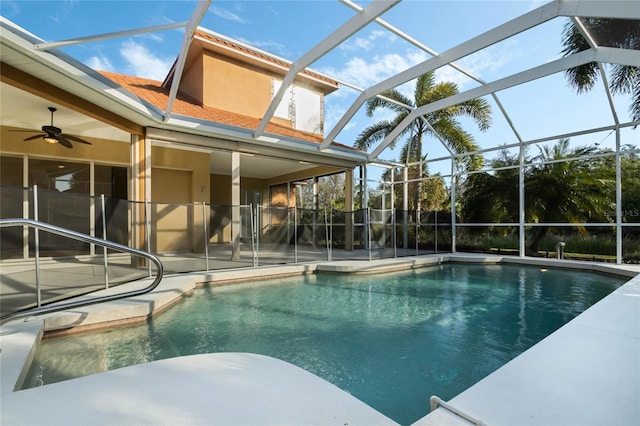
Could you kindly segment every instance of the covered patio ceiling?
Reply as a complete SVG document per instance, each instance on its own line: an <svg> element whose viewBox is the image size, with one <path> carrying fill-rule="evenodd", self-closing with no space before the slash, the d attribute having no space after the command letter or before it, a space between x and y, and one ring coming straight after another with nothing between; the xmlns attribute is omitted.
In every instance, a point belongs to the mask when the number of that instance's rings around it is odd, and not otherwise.
<svg viewBox="0 0 640 426"><path fill-rule="evenodd" d="M597 43L601 38L582 23L581 19L590 17L635 20L640 21L640 8L636 1L587 1L569 0L549 2L438 52L426 44L429 40L417 40L385 18L395 19L404 7L400 0L374 1L363 7L348 0L342 0L326 7L348 9L351 16L291 63L290 69L257 129L231 130L176 114L171 103L177 92L177 84L172 86L167 110L160 111L111 86L93 70L68 54L69 47L115 38L183 29L181 48L176 53L175 73L181 74L187 50L196 29L212 6L212 0L198 2L186 21L94 35L84 33L73 39L47 41L22 31L11 21L2 17L2 62L62 89L79 95L99 106L150 128L187 132L202 136L237 138L257 146L277 146L296 149L303 155L317 155L351 162L397 164L396 155L390 147L394 139L416 117L474 98L485 97L493 106L494 126L487 134L473 133L482 150L492 150L499 146L511 146L636 126L640 122L631 120L627 110L630 100L612 95L604 78L598 84L599 98L589 97L587 102L598 102L602 107L590 127L571 127L578 122L571 117L581 113L580 104L584 100L565 84L564 71L572 67L594 61L604 64L618 64L640 67L640 51L608 47ZM324 141L316 146L267 134L265 129L285 91L296 75L308 67L319 67L325 75L338 81L343 92L350 95L337 118L327 123ZM376 121L376 115L363 124L363 109L367 100L389 89L404 89L419 76L430 71L437 71L467 82L457 95L418 108L406 107L412 111L396 129L364 153L359 154L331 146L334 141L347 145L353 144L353 136L347 131L356 125L358 131ZM328 72L322 61L364 31L373 27L402 40L420 53L425 59L367 87ZM558 50L540 58L514 58L522 62L518 70L490 79L477 75L464 65L498 47L508 49L510 43L520 42L522 37L544 31L551 21L557 24L559 20L578 25L592 48L560 59ZM37 129L48 120L47 109L52 100L32 95L3 83L0 118L3 125ZM95 119L63 108L56 116L59 123L81 135L129 141L128 133ZM567 106L541 105L535 95L541 85L565 91L576 111L556 111ZM451 150L438 142L437 132L429 152L429 158L451 155ZM530 114L522 112L522 103L531 103ZM37 35L38 28L25 28ZM555 87L560 80L565 87ZM277 159L271 161L277 170Z"/></svg>

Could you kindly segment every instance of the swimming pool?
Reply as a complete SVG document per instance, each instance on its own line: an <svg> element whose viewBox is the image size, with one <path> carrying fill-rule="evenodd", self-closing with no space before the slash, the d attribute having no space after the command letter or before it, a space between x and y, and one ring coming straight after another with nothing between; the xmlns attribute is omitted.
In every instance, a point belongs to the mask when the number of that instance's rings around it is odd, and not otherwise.
<svg viewBox="0 0 640 426"><path fill-rule="evenodd" d="M212 352L250 352L268 355L296 364L335 384L401 424L411 423L429 412L428 398L435 394L447 400L498 368L558 328L623 283L623 278L583 272L514 266L445 264L414 271L372 276L351 276L324 274L221 287L209 287L197 290L193 295L144 325L96 333L45 340L39 345L25 388L139 363L182 355Z"/></svg>

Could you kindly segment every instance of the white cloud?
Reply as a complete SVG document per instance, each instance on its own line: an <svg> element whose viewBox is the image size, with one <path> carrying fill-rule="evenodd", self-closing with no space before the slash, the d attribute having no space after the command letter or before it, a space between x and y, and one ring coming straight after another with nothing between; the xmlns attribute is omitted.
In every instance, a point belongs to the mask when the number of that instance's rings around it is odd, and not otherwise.
<svg viewBox="0 0 640 426"><path fill-rule="evenodd" d="M142 37L153 41L156 42L163 42L165 39L163 35L155 33L148 33L143 35L142 36Z"/></svg>
<svg viewBox="0 0 640 426"><path fill-rule="evenodd" d="M505 75L504 67L510 65L519 54L516 42L510 42L506 45L500 46L492 46L475 53L456 62L461 67L475 76L487 81L492 81ZM436 75L437 81L449 81L457 84L461 90L470 85L478 85L471 78L449 66L445 66L437 70Z"/></svg>
<svg viewBox="0 0 640 426"><path fill-rule="evenodd" d="M166 76L173 62L173 59L163 59L156 56L143 45L131 41L127 41L121 46L120 53L127 63L129 68L135 76L147 78L162 81Z"/></svg>
<svg viewBox="0 0 640 426"><path fill-rule="evenodd" d="M325 134L329 132L337 123L344 113L346 107L343 105L337 105L334 103L327 102L325 105L324 118Z"/></svg>
<svg viewBox="0 0 640 426"><path fill-rule="evenodd" d="M115 72L115 67L111 63L108 58L100 54L100 55L89 58L86 65L95 70L106 71L111 72Z"/></svg>
<svg viewBox="0 0 640 426"><path fill-rule="evenodd" d="M351 52L360 50L369 51L376 47L378 39L383 38L387 39L388 41L393 42L396 38L396 36L386 31L376 30L370 33L367 37L356 37L347 41L340 46L341 49L345 51Z"/></svg>
<svg viewBox="0 0 640 426"><path fill-rule="evenodd" d="M360 57L354 57L348 60L342 68L329 67L319 70L322 72L360 87L365 88L377 83L410 67L426 59L426 54L408 54L404 56L396 53L388 53L390 54L376 55L372 59L367 59Z"/></svg>
<svg viewBox="0 0 640 426"><path fill-rule="evenodd" d="M245 19L238 15L225 9L217 7L211 7L209 10L214 14L219 17L226 20L238 22L243 24L248 23Z"/></svg>

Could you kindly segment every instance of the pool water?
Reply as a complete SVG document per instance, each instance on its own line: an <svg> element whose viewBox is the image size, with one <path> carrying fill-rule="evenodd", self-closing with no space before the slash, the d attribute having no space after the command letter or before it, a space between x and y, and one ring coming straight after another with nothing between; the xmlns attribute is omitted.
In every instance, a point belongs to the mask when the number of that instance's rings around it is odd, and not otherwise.
<svg viewBox="0 0 640 426"><path fill-rule="evenodd" d="M435 395L448 400L500 367L557 329L626 281L618 277L582 272L514 266L446 264L409 272L361 276L320 274L261 282L199 289L190 297L143 325L45 340L39 344L25 387L31 387L145 362L184 355L215 352L251 352L275 357L297 365L331 382L401 424L409 424L429 413L429 396Z"/></svg>

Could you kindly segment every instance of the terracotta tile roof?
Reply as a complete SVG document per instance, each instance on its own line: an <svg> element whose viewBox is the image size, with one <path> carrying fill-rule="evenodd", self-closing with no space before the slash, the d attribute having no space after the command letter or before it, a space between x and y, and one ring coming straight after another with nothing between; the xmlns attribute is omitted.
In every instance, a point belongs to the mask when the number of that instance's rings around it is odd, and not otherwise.
<svg viewBox="0 0 640 426"><path fill-rule="evenodd" d="M194 35L212 43L238 51L244 54L258 58L266 62L272 63L286 69L290 69L290 64L273 56L263 53L233 42L229 40L219 37L214 34L208 33L198 29ZM338 87L338 82L325 76L321 75L310 70L304 70L300 73L333 86L337 89Z"/></svg>
<svg viewBox="0 0 640 426"><path fill-rule="evenodd" d="M173 113L194 118L254 130L259 126L260 119L236 113L202 105L185 95L178 93L173 106ZM161 82L154 80L130 76L103 71L98 71L104 76L154 106L164 111L168 103L169 89L163 88ZM274 134L312 142L319 143L323 141L323 137L315 134L294 129L275 123L270 122L265 129L266 133ZM356 150L355 148L334 142L332 145Z"/></svg>

